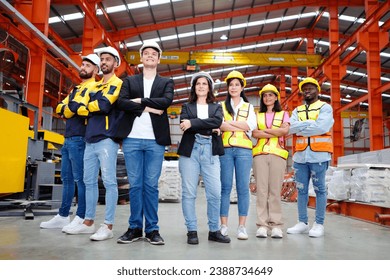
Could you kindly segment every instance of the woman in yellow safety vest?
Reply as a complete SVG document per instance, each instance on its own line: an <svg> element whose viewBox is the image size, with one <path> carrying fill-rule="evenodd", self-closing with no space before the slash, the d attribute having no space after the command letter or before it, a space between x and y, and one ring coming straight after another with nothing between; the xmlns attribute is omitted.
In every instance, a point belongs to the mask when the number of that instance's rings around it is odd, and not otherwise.
<svg viewBox="0 0 390 280"><path fill-rule="evenodd" d="M221 168L221 187L222 185L220 214L221 224L221 232L224 236L228 234L228 218L231 192L233 184L233 177L235 172L235 181L237 196L239 223L237 231L237 238L241 240L249 239L246 230L245 225L249 207L249 193L250 173L252 165L252 147L251 132L256 126L256 117L253 106L249 103L244 93L244 88L246 85L246 80L240 72L236 71L231 71L225 80L228 87L228 92L225 100L222 105L224 120L220 128L222 132L222 138L225 154L220 156Z"/></svg>
<svg viewBox="0 0 390 280"><path fill-rule="evenodd" d="M251 191L256 193L257 226L259 227L256 233L256 237L262 238L266 238L270 230L272 238L283 238L282 225L283 227L280 192L284 177L288 155L288 151L284 147L284 136L289 132L289 113L282 110L280 102L280 94L276 87L270 84L266 84L259 92L260 98L260 109L257 115L257 128L253 132L253 137L258 139L253 151L253 171L256 181L256 185L252 187Z"/></svg>

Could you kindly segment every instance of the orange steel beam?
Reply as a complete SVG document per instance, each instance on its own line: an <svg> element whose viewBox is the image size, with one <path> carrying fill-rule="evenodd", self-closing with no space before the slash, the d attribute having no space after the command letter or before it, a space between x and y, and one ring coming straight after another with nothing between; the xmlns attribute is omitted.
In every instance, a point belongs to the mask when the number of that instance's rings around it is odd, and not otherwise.
<svg viewBox="0 0 390 280"><path fill-rule="evenodd" d="M101 33L101 38L98 38L105 42L109 45L117 49L120 54L120 50L115 42L118 42L122 40L116 40L112 39L111 35L106 32L104 27L102 25L99 20L96 16L95 8L87 1L85 0L79 0L79 4L82 8L86 15L92 23L93 24L95 29ZM121 63L120 67L117 70L119 76L125 72L129 74L133 74L134 73L132 68L126 63ZM122 61L127 61L125 59L122 54Z"/></svg>
<svg viewBox="0 0 390 280"><path fill-rule="evenodd" d="M62 48L70 55L74 54L75 53L74 51L67 42L64 41L62 37L57 34L51 27L49 27L48 34L52 39L52 41L56 42L57 45Z"/></svg>
<svg viewBox="0 0 390 280"><path fill-rule="evenodd" d="M347 104L335 110L336 113L341 113L343 111L347 110L356 106L359 106L361 102L364 102L368 100L368 94L362 96Z"/></svg>
<svg viewBox="0 0 390 280"><path fill-rule="evenodd" d="M344 201L340 201L329 199L327 201L327 212L333 212L337 214L346 216L373 223L380 224L384 226L390 226L390 219L382 219L380 218L390 214L390 208L386 207L377 206L377 205L360 202ZM315 209L315 197L309 196L308 206Z"/></svg>
<svg viewBox="0 0 390 280"><path fill-rule="evenodd" d="M336 110L341 107L340 94L340 90L341 78L345 73L347 67L340 65L340 58L338 58L333 60L331 64L325 69L325 74L330 80L331 85L330 89L331 101L331 105L334 110ZM341 117L341 113L334 112L334 124L332 129L332 133L334 152L332 158L332 164L333 166L337 165L337 158L344 155L344 148L343 121ZM330 52L337 49L339 40L338 33L339 35L338 10L337 5L331 5L329 8L330 19L328 24L329 32Z"/></svg>
<svg viewBox="0 0 390 280"><path fill-rule="evenodd" d="M46 62L47 53L46 53L44 43L30 33L29 37L36 45L41 47L30 50L30 66L28 70L28 77L26 80L27 84L26 95L27 102L39 108L38 113L37 124L34 123L34 117L30 115L30 125L36 125L39 130L42 124L42 108L43 104ZM28 20L38 28L41 32L47 36L48 32L48 19L50 7L50 1L37 1L33 2L22 2L15 4L15 8Z"/></svg>
<svg viewBox="0 0 390 280"><path fill-rule="evenodd" d="M382 3L373 11L371 15L367 17L365 22L360 26L347 38L345 40L336 50L332 52L326 60L313 72L312 77L316 77L320 76L321 72L322 72L325 65L330 65L332 61L338 57L340 57L342 53L346 51L348 47L350 47L357 39L358 34L363 31L367 29L372 25L374 25L389 11L390 7L390 0ZM298 90L295 90L286 100L287 102L291 99L295 98L298 94Z"/></svg>
<svg viewBox="0 0 390 280"><path fill-rule="evenodd" d="M378 24L372 24L366 29L358 33L357 41L366 51L367 61L368 87L369 117L370 150L379 150L384 148L383 129L383 109L381 92L374 91L381 85L381 66L380 51L388 42L388 33L380 30ZM371 16L376 6L371 0L365 0L366 5L365 8L367 16Z"/></svg>
<svg viewBox="0 0 390 280"><path fill-rule="evenodd" d="M103 15L110 27L113 31L117 31L117 29L113 23L112 22L109 16L103 6L102 3L97 3L98 6L101 11L102 11Z"/></svg>
<svg viewBox="0 0 390 280"><path fill-rule="evenodd" d="M297 1L286 2L260 6L246 9L239 9L229 12L224 12L201 16L197 16L193 18L165 22L157 24L153 24L132 28L123 29L111 35L115 41L121 41L131 37L137 36L139 34L147 32L170 28L174 28L180 26L198 24L204 22L216 21L224 19L245 16L278 10L282 10L304 6L328 6L330 1L322 0L323 1L317 0L301 0ZM349 0L341 1L337 1L340 6L364 6L364 0Z"/></svg>

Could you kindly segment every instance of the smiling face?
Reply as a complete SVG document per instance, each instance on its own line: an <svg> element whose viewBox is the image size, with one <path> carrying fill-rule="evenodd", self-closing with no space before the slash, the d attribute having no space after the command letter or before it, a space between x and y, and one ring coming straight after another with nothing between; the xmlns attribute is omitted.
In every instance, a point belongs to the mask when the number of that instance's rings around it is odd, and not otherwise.
<svg viewBox="0 0 390 280"><path fill-rule="evenodd" d="M243 89L243 87L240 80L236 78L234 78L229 81L228 90L229 93L232 98L237 97L239 97Z"/></svg>
<svg viewBox="0 0 390 280"><path fill-rule="evenodd" d="M199 77L196 82L195 87L195 91L197 96L200 97L207 97L209 90L209 84L207 78L203 77Z"/></svg>
<svg viewBox="0 0 390 280"><path fill-rule="evenodd" d="M102 53L100 56L101 62L100 66L102 71L104 75L105 74L113 73L114 71L114 67L117 66L117 62L115 58L115 57L110 54L106 53Z"/></svg>
<svg viewBox="0 0 390 280"><path fill-rule="evenodd" d="M146 67L156 67L160 62L159 52L153 48L149 47L143 49L141 57L141 63Z"/></svg>
<svg viewBox="0 0 390 280"><path fill-rule="evenodd" d="M302 86L302 92L304 99L307 104L311 104L318 100L318 93L319 95L318 89L316 85L311 83L307 83Z"/></svg>
<svg viewBox="0 0 390 280"><path fill-rule="evenodd" d="M273 106L278 99L276 94L275 93L271 91L267 91L262 93L262 99L264 103L267 107L269 106Z"/></svg>

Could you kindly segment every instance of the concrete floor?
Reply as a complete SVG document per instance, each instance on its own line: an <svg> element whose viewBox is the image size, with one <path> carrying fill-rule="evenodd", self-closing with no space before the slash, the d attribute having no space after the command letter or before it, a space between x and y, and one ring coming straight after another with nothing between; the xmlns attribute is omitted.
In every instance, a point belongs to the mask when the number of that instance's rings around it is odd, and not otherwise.
<svg viewBox="0 0 390 280"><path fill-rule="evenodd" d="M39 228L39 223L52 217L50 216L37 216L32 220L26 220L22 217L0 217L0 259L5 260L142 260L293 260L390 260L390 228L330 213L327 214L325 225L326 235L322 238L311 238L306 235L285 235L283 239L262 238L256 238L255 211L255 197L251 196L250 212L248 217L247 228L249 239L245 241L236 239L235 231L237 226L237 204L231 204L230 214L231 218L229 227L232 240L231 244L223 244L207 241L208 233L205 202L204 189L199 187L197 205L200 245L187 245L186 240L186 231L180 203L160 203L159 213L160 223L160 232L167 243L163 246L154 246L145 241L140 241L130 244L117 244L116 239L128 228L129 205L118 205L114 230L114 239L98 242L89 241L89 235L67 235L58 230L44 230ZM287 227L294 225L297 218L296 203L283 203L285 222L284 234ZM103 221L104 206L99 204L97 212L97 224ZM309 208L310 222L313 222L314 210Z"/></svg>

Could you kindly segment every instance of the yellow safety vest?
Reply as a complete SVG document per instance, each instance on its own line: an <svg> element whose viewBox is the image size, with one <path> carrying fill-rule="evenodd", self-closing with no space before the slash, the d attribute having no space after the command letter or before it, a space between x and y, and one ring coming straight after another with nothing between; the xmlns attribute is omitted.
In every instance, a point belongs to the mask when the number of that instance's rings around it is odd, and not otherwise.
<svg viewBox="0 0 390 280"><path fill-rule="evenodd" d="M281 147L279 139L284 137L273 137L271 138L258 138L255 146L252 151L253 157L262 154L273 154L281 157L287 160L289 153L286 149L282 146ZM281 111L282 112L275 112L271 128L274 129L278 128L282 125L285 112ZM266 113L262 112L263 113L257 112L257 125L259 130L263 130L267 128L266 119Z"/></svg>
<svg viewBox="0 0 390 280"><path fill-rule="evenodd" d="M330 131L326 133L321 135L308 137L297 136L296 145L296 151L301 151L305 150L309 145L312 151L319 152L326 152L333 153L333 144L331 135ZM309 108L305 105L301 105L297 107L297 112L299 121L313 120L317 120L321 107L326 103L319 100L309 105Z"/></svg>
<svg viewBox="0 0 390 280"><path fill-rule="evenodd" d="M225 148L232 147L239 147L243 148L252 149L253 144L251 140L248 136L244 131L224 131L222 135L223 144ZM236 121L247 121L249 114L249 110L250 104L245 101L238 110ZM222 105L224 116L225 121L233 120L232 116L227 111L225 102L222 102Z"/></svg>

